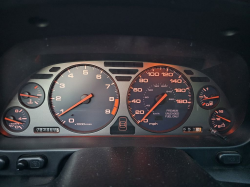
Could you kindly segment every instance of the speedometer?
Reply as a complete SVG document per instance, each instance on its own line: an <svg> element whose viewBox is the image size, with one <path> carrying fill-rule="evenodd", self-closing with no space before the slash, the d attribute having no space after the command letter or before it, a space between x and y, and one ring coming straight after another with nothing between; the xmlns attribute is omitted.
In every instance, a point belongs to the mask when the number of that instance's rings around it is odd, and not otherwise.
<svg viewBox="0 0 250 187"><path fill-rule="evenodd" d="M127 101L130 114L133 119L139 126L148 131L153 132L160 133L172 131L182 125L187 119L190 115L193 107L193 93L192 88L188 80L183 74L171 67L165 66L157 66L145 70L134 79L129 88Z"/></svg>

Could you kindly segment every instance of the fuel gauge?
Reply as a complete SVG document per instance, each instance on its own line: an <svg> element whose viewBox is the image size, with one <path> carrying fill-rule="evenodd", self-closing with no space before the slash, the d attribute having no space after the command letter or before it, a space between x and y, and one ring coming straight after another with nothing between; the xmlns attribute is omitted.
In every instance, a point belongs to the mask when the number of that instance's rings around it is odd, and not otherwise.
<svg viewBox="0 0 250 187"><path fill-rule="evenodd" d="M199 92L198 91L198 96L197 101L201 108L209 110L210 109L214 108L219 104L220 98L219 92L215 87L211 86L206 86L202 88L201 88Z"/></svg>
<svg viewBox="0 0 250 187"><path fill-rule="evenodd" d="M43 103L45 96L44 92L41 86L36 83L29 83L25 85L21 88L21 89L19 93L19 101L26 107L30 108L34 108L38 107Z"/></svg>
<svg viewBox="0 0 250 187"><path fill-rule="evenodd" d="M11 131L16 132L21 132L25 130L29 125L30 121L29 115L27 111L20 107L13 107L9 109L8 109L4 116L4 123L5 127Z"/></svg>

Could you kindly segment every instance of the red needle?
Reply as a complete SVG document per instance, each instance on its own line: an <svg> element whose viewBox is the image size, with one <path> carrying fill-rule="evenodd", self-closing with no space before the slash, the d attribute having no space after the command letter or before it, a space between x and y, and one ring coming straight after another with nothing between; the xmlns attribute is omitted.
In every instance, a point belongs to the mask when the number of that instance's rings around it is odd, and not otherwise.
<svg viewBox="0 0 250 187"><path fill-rule="evenodd" d="M38 96L28 95L24 94L20 94L20 96L29 97L40 98Z"/></svg>
<svg viewBox="0 0 250 187"><path fill-rule="evenodd" d="M15 120L10 119L6 117L4 119L8 121L20 124L24 124Z"/></svg>
<svg viewBox="0 0 250 187"><path fill-rule="evenodd" d="M206 100L219 98L219 96L215 96L213 97L207 98L203 98L203 100Z"/></svg>
<svg viewBox="0 0 250 187"><path fill-rule="evenodd" d="M218 115L215 115L218 117L230 123L231 121L225 118Z"/></svg>
<svg viewBox="0 0 250 187"><path fill-rule="evenodd" d="M167 96L166 92L158 101L147 113L139 122L139 123L146 119L149 114L164 100Z"/></svg>
<svg viewBox="0 0 250 187"><path fill-rule="evenodd" d="M82 103L87 100L91 98L92 96L93 98L93 94L89 94L89 95L78 102L63 112L59 115L58 114L59 117L63 115L74 108Z"/></svg>

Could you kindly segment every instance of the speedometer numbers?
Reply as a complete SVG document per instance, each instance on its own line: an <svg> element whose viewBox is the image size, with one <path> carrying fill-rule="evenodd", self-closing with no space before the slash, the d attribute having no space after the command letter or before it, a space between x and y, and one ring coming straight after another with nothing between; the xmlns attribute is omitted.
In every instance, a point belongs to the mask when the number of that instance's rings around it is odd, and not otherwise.
<svg viewBox="0 0 250 187"><path fill-rule="evenodd" d="M193 93L192 88L186 77L181 73L173 68L166 66L156 66L148 69L144 71L135 78L131 84L128 93L128 107L130 114L133 119L139 126L148 131L153 132L160 133L172 131L182 125L186 121L190 114L192 110L193 106Z"/></svg>
<svg viewBox="0 0 250 187"><path fill-rule="evenodd" d="M90 65L78 65L69 68L60 73L56 78L53 83L49 95L49 104L51 111L55 118L61 125L70 130L75 132L86 133L93 132L99 130L109 124L116 114L119 104L119 94L118 89L113 79L103 70L94 66Z"/></svg>

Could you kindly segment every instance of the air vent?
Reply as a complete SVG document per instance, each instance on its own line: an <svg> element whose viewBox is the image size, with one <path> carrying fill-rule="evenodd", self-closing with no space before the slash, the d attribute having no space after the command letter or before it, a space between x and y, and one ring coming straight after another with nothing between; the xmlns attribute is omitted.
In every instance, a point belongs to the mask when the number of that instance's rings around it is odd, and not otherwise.
<svg viewBox="0 0 250 187"><path fill-rule="evenodd" d="M194 74L193 71L189 70L184 70L184 72L188 75L193 75Z"/></svg>
<svg viewBox="0 0 250 187"><path fill-rule="evenodd" d="M115 77L117 81L127 81L127 82L131 80L132 77L130 76L117 76Z"/></svg>
<svg viewBox="0 0 250 187"><path fill-rule="evenodd" d="M210 82L210 79L207 77L190 77L191 81L194 82Z"/></svg>
<svg viewBox="0 0 250 187"><path fill-rule="evenodd" d="M104 62L104 66L107 67L143 67L143 62Z"/></svg>
<svg viewBox="0 0 250 187"><path fill-rule="evenodd" d="M60 67L53 67L48 71L51 72L56 72L61 69L60 68Z"/></svg>
<svg viewBox="0 0 250 187"><path fill-rule="evenodd" d="M109 71L113 74L136 74L138 71L138 69L109 69Z"/></svg>
<svg viewBox="0 0 250 187"><path fill-rule="evenodd" d="M35 74L31 76L31 79L49 79L54 76L53 75L53 74Z"/></svg>

